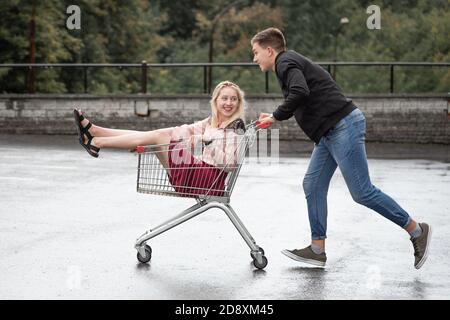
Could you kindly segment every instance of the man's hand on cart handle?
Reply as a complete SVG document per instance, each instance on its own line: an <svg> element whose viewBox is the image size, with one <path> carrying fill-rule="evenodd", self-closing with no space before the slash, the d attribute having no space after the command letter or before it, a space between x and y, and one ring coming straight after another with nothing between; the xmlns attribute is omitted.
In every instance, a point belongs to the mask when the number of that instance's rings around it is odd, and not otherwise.
<svg viewBox="0 0 450 320"><path fill-rule="evenodd" d="M265 113L261 113L256 123L257 126L262 129L266 129L270 127L275 121L273 114Z"/></svg>

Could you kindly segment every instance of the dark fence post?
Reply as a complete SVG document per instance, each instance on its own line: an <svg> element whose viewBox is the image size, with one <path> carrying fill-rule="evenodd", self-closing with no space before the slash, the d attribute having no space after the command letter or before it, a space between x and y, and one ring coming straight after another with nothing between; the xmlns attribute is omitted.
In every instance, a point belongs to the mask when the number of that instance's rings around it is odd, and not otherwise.
<svg viewBox="0 0 450 320"><path fill-rule="evenodd" d="M85 67L83 68L84 74L84 93L87 93L87 85L88 87L87 78L87 67Z"/></svg>
<svg viewBox="0 0 450 320"><path fill-rule="evenodd" d="M392 63L390 66L390 93L393 93L394 91L394 66Z"/></svg>
<svg viewBox="0 0 450 320"><path fill-rule="evenodd" d="M211 94L212 82L212 65L208 66L208 94Z"/></svg>
<svg viewBox="0 0 450 320"><path fill-rule="evenodd" d="M148 73L147 68L148 66L146 61L144 60L143 59L141 66L141 93L146 94L147 92L147 71Z"/></svg>
<svg viewBox="0 0 450 320"><path fill-rule="evenodd" d="M28 87L28 70L27 68L23 68L24 72L24 93L27 93ZM20 67L18 70L22 70Z"/></svg>
<svg viewBox="0 0 450 320"><path fill-rule="evenodd" d="M448 92L447 95L447 117L449 121L450 119L450 92ZM447 123L448 125L448 122Z"/></svg>
<svg viewBox="0 0 450 320"><path fill-rule="evenodd" d="M203 66L203 93L208 93L207 80L207 67L205 66Z"/></svg>
<svg viewBox="0 0 450 320"><path fill-rule="evenodd" d="M29 66L28 70L27 85L27 92L32 94L35 93L35 69L33 66Z"/></svg>

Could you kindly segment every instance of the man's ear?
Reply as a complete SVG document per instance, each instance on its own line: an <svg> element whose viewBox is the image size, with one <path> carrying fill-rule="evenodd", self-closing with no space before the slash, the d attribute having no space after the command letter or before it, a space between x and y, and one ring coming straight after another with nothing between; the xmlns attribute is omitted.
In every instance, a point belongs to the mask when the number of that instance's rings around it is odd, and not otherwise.
<svg viewBox="0 0 450 320"><path fill-rule="evenodd" d="M278 52L273 48L272 47L268 47L269 51L269 56L276 56Z"/></svg>

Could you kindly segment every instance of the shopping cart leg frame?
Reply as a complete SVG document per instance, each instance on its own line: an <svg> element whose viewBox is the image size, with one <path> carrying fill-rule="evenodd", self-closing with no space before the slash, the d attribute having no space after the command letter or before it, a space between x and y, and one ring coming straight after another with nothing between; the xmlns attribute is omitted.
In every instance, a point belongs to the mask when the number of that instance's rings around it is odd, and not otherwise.
<svg viewBox="0 0 450 320"><path fill-rule="evenodd" d="M257 260L257 262L261 264L263 260L264 251L258 246L253 238L233 209L228 203L223 203L215 201L209 202L202 201L183 211L179 214L154 228L149 230L136 240L135 247L142 256L145 256L145 243L152 238L169 230L176 226L181 224L206 211L212 208L218 208L225 212L239 233L250 248L252 258Z"/></svg>
<svg viewBox="0 0 450 320"><path fill-rule="evenodd" d="M158 235L165 232L182 223L187 221L201 213L207 210L201 203L198 203L183 211L176 216L168 220L156 227L147 231L140 237L136 241L135 247L142 255L145 246L145 242Z"/></svg>
<svg viewBox="0 0 450 320"><path fill-rule="evenodd" d="M246 228L233 209L230 204L225 204L227 211L224 210L236 228L249 246L251 250L251 257L256 260L260 263L262 263L262 257L264 253L263 249L258 246L248 230Z"/></svg>
<svg viewBox="0 0 450 320"><path fill-rule="evenodd" d="M253 238L233 209L230 204L220 204L223 206L222 210L226 213L229 218L242 237L250 248L251 250L251 257L257 260L258 263L263 264L263 253L262 249L258 246Z"/></svg>
<svg viewBox="0 0 450 320"><path fill-rule="evenodd" d="M200 203L198 203L183 211L179 214L174 217L171 218L166 221L165 221L152 229L148 230L150 231L157 230L167 225L168 225L174 221L175 221L196 210L202 206L202 204ZM180 222L181 223L185 221ZM179 224L174 225L175 226Z"/></svg>

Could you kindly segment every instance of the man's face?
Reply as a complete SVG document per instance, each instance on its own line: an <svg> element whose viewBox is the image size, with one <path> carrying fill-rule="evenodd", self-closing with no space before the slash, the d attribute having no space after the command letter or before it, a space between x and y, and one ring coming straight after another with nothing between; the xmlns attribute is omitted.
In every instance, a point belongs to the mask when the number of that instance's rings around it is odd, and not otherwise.
<svg viewBox="0 0 450 320"><path fill-rule="evenodd" d="M274 58L275 52L271 47L263 48L258 44L260 43L255 42L252 46L252 51L254 56L253 61L253 62L257 63L262 71L268 71L272 69L274 64Z"/></svg>

